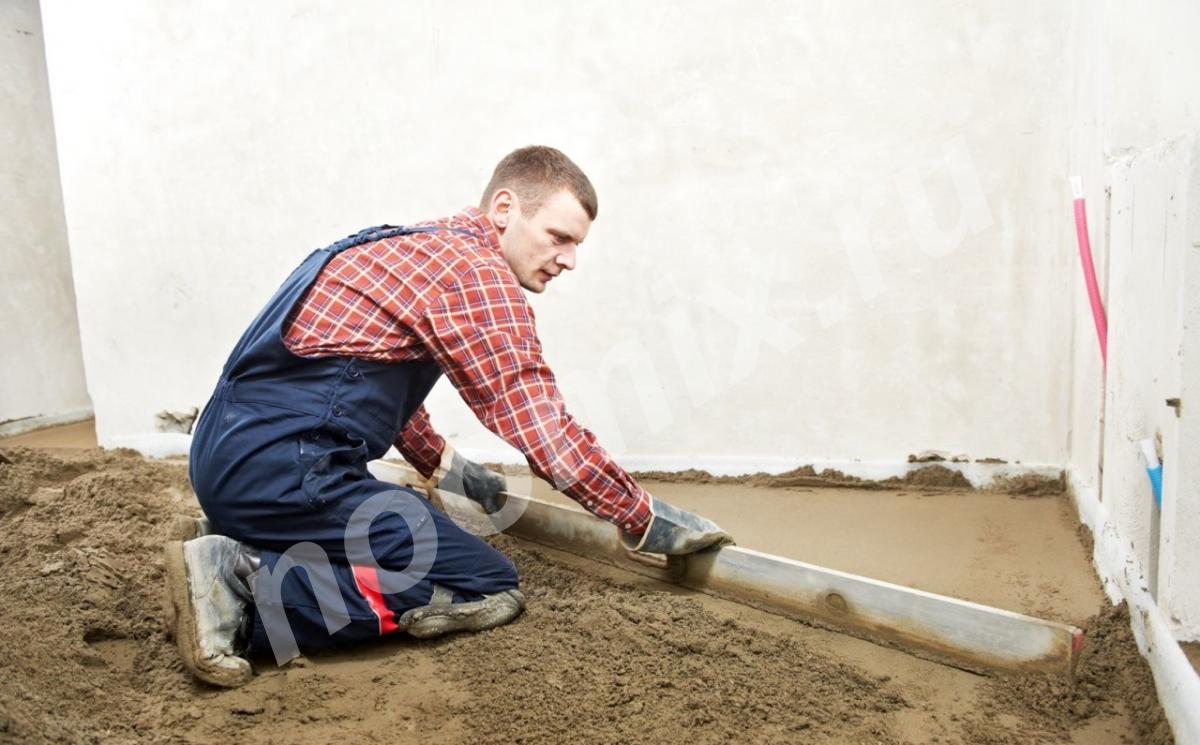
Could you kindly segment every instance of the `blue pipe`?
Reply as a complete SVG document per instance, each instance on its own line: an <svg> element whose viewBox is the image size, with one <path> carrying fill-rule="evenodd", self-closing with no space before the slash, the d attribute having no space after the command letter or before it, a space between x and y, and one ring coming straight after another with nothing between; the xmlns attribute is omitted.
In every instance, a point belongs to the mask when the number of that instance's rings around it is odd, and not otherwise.
<svg viewBox="0 0 1200 745"><path fill-rule="evenodd" d="M1155 503L1160 511L1162 507L1162 477L1163 467L1158 456L1154 441L1150 439L1142 439L1138 444L1144 461L1146 465L1146 470L1151 482Z"/></svg>
<svg viewBox="0 0 1200 745"><path fill-rule="evenodd" d="M1147 467L1146 471L1151 481L1154 496L1156 504L1161 511L1162 504L1162 477L1163 467L1161 464L1156 467L1152 468Z"/></svg>

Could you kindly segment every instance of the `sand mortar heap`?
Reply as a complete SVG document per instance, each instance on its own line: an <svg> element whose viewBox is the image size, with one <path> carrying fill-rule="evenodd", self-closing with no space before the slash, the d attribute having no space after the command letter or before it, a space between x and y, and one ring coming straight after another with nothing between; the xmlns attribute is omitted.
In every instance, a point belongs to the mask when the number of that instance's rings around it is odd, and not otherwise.
<svg viewBox="0 0 1200 745"><path fill-rule="evenodd" d="M197 513L183 463L146 461L128 450L57 453L5 446L0 472L0 614L6 621L0 644L7 670L0 682L0 739L17 742L267 742L324 742L333 737L386 735L401 742L671 742L972 742L1170 742L1146 669L1134 646L1122 609L1105 609L1095 618L1078 620L1090 634L1077 682L1039 676L978 677L844 637L498 536L494 541L517 562L531 605L517 623L488 632L423 643L400 635L370 646L311 656L280 670L260 660L258 676L245 688L221 692L190 680L162 633L160 614L161 548L173 513Z"/></svg>

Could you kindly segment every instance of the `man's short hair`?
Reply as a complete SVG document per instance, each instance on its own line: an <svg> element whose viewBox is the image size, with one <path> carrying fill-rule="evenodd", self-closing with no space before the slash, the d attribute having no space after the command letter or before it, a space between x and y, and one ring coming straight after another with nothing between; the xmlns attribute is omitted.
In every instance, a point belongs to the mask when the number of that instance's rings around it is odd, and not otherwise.
<svg viewBox="0 0 1200 745"><path fill-rule="evenodd" d="M595 220L598 213L598 203L595 191L589 179L578 166L559 150L545 146L528 146L509 153L498 164L485 190L479 207L486 211L495 192L501 188L509 188L516 193L523 212L529 216L535 214L547 198L565 188L577 199L591 220Z"/></svg>

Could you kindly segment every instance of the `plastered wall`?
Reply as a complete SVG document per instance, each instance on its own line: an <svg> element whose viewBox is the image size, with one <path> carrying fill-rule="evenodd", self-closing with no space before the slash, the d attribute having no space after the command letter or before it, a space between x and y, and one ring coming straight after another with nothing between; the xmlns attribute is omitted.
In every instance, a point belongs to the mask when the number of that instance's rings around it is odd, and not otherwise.
<svg viewBox="0 0 1200 745"><path fill-rule="evenodd" d="M316 3L90 4L45 0L47 48L84 352L102 443L117 444L153 431L156 412L204 404L228 349L264 300L307 251L367 225L435 217L475 201L497 158L529 142L558 145L586 168L600 192L601 216L580 255L580 269L534 300L545 349L573 411L627 462L749 469L827 459L897 462L921 448L1069 467L1082 516L1098 526L1097 561L1139 610L1134 623L1178 732L1192 706L1176 683L1193 672L1162 638L1200 639L1200 306L1200 179L1196 149L1200 95L1200 8L1188 0L1143 3L781 2L617 2ZM1077 263L1068 178L1082 176L1110 328L1109 367L1102 367ZM477 458L518 457L481 428L444 382L429 400L437 427ZM1156 509L1133 442L1144 436L1159 438L1166 465L1163 509Z"/></svg>
<svg viewBox="0 0 1200 745"><path fill-rule="evenodd" d="M475 201L498 157L524 143L553 143L585 166L600 192L601 211L575 271L534 301L545 349L573 411L623 457L750 463L828 458L900 460L923 447L1037 463L1063 463L1070 410L1070 255L1051 249L1070 213L1063 203L1067 80L1047 72L1065 67L1070 10L1057 4L767 3L750 13L738 3L326 3L86 4L46 0L48 49L84 345L102 443L154 429L154 412L203 404L233 341L263 301L307 251L366 225L434 217ZM437 425L463 448L497 457L516 456L475 422L444 382L429 401Z"/></svg>
<svg viewBox="0 0 1200 745"><path fill-rule="evenodd" d="M1092 240L1109 316L1109 358L1104 370L1075 256L1073 287L1074 343L1070 459L1083 499L1103 504L1122 545L1128 545L1136 564L1134 581L1150 589L1178 639L1200 639L1200 463L1197 459L1200 405L1196 387L1200 377L1200 315L1195 304L1200 285L1200 169L1196 143L1200 130L1200 53L1193 40L1200 27L1200 7L1188 2L1158 2L1135 7L1113 2L1078 6L1074 22L1069 169L1084 178ZM1157 508L1135 441L1146 437L1157 439L1164 462L1163 508ZM1074 231L1062 237L1063 250L1075 255ZM1183 402L1178 414L1166 401L1177 398Z"/></svg>
<svg viewBox="0 0 1200 745"><path fill-rule="evenodd" d="M14 432L35 421L50 421L85 417L89 404L84 377L46 71L41 23L36 0L7 0L0 4L0 320L0 432Z"/></svg>

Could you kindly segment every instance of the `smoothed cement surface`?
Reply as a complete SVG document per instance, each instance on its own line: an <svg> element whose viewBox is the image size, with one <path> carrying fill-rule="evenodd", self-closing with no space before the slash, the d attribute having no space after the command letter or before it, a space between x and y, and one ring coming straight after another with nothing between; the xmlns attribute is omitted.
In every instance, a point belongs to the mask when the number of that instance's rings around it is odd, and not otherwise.
<svg viewBox="0 0 1200 745"><path fill-rule="evenodd" d="M738 545L810 563L1052 620L1077 623L1095 613L1106 600L1076 531L1078 522L1065 495L1021 497L997 493L969 491L893 491L821 488L799 490L647 481L642 484L657 497L707 516L733 535ZM574 502L539 485L532 490L537 497L576 507ZM516 476L511 488L520 493L529 481Z"/></svg>

